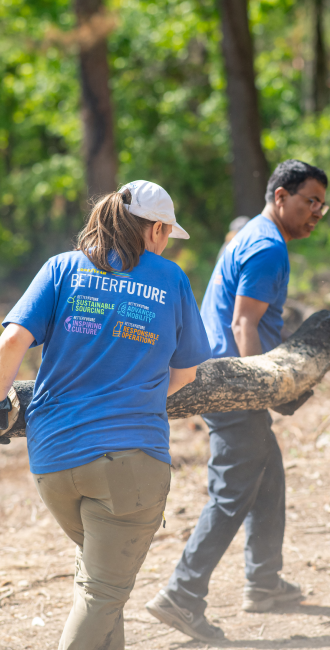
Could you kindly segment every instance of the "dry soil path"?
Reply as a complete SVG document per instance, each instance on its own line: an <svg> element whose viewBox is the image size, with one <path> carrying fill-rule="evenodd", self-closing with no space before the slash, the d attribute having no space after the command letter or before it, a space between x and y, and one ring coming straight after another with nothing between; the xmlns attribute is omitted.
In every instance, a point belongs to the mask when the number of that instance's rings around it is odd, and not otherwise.
<svg viewBox="0 0 330 650"><path fill-rule="evenodd" d="M303 603L261 614L248 614L240 611L244 574L243 554L244 532L242 528L212 576L207 612L211 622L222 625L228 640L221 647L266 650L325 648L330 646L330 420L327 426L326 418L330 415L330 378L328 374L317 389L314 397L291 418L274 414L274 427L284 454L287 478L287 523L284 547L284 577L301 583L306 599ZM0 447L0 503L1 519L0 542L0 650L55 649L71 604L74 546L65 536L39 499L29 474L25 440L14 440L9 447ZM137 579L135 590L125 609L126 627L126 647L136 650L178 649L202 649L208 647L160 624L148 614L143 606L167 581L203 506L207 502L206 463L208 452L208 434L199 417L172 423L172 451L175 468L167 509L167 527L157 533L145 563ZM320 434L322 423L326 430Z"/></svg>

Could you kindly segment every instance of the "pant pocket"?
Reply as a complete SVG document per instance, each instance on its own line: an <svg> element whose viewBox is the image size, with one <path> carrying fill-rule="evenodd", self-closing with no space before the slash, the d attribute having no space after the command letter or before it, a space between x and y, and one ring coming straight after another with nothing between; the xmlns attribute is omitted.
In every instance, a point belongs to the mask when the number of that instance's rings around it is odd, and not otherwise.
<svg viewBox="0 0 330 650"><path fill-rule="evenodd" d="M163 502L165 507L166 498L170 488L170 469L169 465L151 457L140 450L135 453L125 455L121 452L117 457L115 454L110 455L106 472L113 514L120 516L129 513L151 508Z"/></svg>

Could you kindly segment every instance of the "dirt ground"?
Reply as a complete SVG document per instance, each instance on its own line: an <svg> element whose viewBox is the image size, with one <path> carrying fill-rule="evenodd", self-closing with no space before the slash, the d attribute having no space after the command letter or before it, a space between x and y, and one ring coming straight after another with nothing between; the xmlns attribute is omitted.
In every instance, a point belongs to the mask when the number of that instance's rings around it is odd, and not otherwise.
<svg viewBox="0 0 330 650"><path fill-rule="evenodd" d="M283 452L287 479L287 523L284 547L284 578L300 582L306 598L304 602L262 614L247 614L240 610L244 580L243 546L244 530L240 530L228 551L214 572L210 586L207 614L212 623L221 625L227 637L222 648L246 648L262 650L289 648L322 648L330 646L330 474L329 470L330 446L330 373L315 390L315 396L292 417L282 417L274 412L274 428ZM74 546L65 536L39 499L28 469L26 440L12 440L8 447L0 447L0 503L1 519L0 542L1 555L0 574L0 646L1 650L56 649L72 601ZM197 417L173 422L171 428L171 448L174 465L172 487L166 512L167 526L159 530L137 580L132 596L125 609L126 629L126 647L140 650L169 649L203 649L209 647L159 623L148 614L143 606L167 581L207 499L207 482L208 433L203 421Z"/></svg>

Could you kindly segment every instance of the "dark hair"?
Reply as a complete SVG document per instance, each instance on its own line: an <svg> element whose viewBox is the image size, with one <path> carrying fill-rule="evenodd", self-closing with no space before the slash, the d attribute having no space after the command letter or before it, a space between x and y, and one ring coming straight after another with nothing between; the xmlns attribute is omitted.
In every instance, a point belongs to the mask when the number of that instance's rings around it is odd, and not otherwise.
<svg viewBox="0 0 330 650"><path fill-rule="evenodd" d="M131 205L131 193L127 188L124 193L114 192L100 199L94 206L89 216L86 226L78 235L76 250L81 250L96 267L107 272L112 272L116 270L108 263L108 254L111 248L119 257L122 264L122 270L131 270L138 265L140 256L145 250L144 232L151 225L150 221L132 214L125 208L124 203Z"/></svg>
<svg viewBox="0 0 330 650"><path fill-rule="evenodd" d="M304 162L293 159L289 159L278 165L268 181L265 198L267 202L274 202L275 196L275 190L279 187L285 188L291 195L296 194L300 186L309 178L317 180L322 185L326 188L328 185L328 181L327 176L323 170Z"/></svg>

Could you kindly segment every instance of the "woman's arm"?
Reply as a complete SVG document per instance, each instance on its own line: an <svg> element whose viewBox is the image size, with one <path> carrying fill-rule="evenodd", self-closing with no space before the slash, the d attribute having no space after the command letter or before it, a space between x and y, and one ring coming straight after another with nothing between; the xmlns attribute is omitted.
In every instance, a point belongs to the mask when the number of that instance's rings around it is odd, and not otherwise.
<svg viewBox="0 0 330 650"><path fill-rule="evenodd" d="M0 337L0 401L4 400L7 396L9 390L16 376L24 356L26 352L34 340L34 336L25 328L17 324L10 323Z"/></svg>
<svg viewBox="0 0 330 650"><path fill-rule="evenodd" d="M175 369L170 367L170 379L168 391L166 396L169 396L183 388L186 384L191 383L195 380L196 374L197 366L183 369Z"/></svg>

